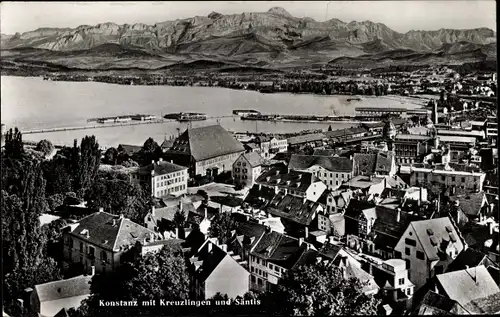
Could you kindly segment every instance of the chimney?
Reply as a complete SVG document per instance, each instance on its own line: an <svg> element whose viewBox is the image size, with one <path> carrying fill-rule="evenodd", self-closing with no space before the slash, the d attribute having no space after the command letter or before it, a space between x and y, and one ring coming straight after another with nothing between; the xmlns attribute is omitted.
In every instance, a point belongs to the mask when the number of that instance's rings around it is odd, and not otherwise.
<svg viewBox="0 0 500 317"><path fill-rule="evenodd" d="M208 246L207 244L208 249L208 253L212 252L212 242L210 241L207 242Z"/></svg>
<svg viewBox="0 0 500 317"><path fill-rule="evenodd" d="M116 226L116 219L113 219L113 226Z"/></svg>
<svg viewBox="0 0 500 317"><path fill-rule="evenodd" d="M89 275L90 274L92 276L96 275L95 274L95 266L91 266L90 269Z"/></svg>
<svg viewBox="0 0 500 317"><path fill-rule="evenodd" d="M159 160L159 162L162 162L163 160L164 159L160 157Z"/></svg>
<svg viewBox="0 0 500 317"><path fill-rule="evenodd" d="M155 160L152 160L152 165L156 164L155 163Z"/></svg>
<svg viewBox="0 0 500 317"><path fill-rule="evenodd" d="M308 227L305 227L305 239L309 238L308 237L309 231Z"/></svg>
<svg viewBox="0 0 500 317"><path fill-rule="evenodd" d="M493 222L489 222L488 224L489 232L490 236L493 236L494 223Z"/></svg>
<svg viewBox="0 0 500 317"><path fill-rule="evenodd" d="M178 202L178 208L181 213L183 209L183 204L181 200Z"/></svg>
<svg viewBox="0 0 500 317"><path fill-rule="evenodd" d="M204 214L206 220L208 217L207 207L204 207Z"/></svg>
<svg viewBox="0 0 500 317"><path fill-rule="evenodd" d="M99 212L104 212L104 208L103 207L99 207Z"/></svg>
<svg viewBox="0 0 500 317"><path fill-rule="evenodd" d="M175 228L175 238L178 239L179 237L179 228Z"/></svg>
<svg viewBox="0 0 500 317"><path fill-rule="evenodd" d="M300 247L304 242L304 238L299 238L299 242L298 240L299 244Z"/></svg>
<svg viewBox="0 0 500 317"><path fill-rule="evenodd" d="M387 180L385 176L384 179L384 189L387 188Z"/></svg>
<svg viewBox="0 0 500 317"><path fill-rule="evenodd" d="M174 164L173 160L170 160L170 163Z"/></svg>
<svg viewBox="0 0 500 317"><path fill-rule="evenodd" d="M124 215L122 214L120 214L119 217L119 219L124 219Z"/></svg>
<svg viewBox="0 0 500 317"><path fill-rule="evenodd" d="M402 209L398 208L395 210L397 211L396 220L398 222L402 221L401 220L401 210Z"/></svg>
<svg viewBox="0 0 500 317"><path fill-rule="evenodd" d="M155 240L155 237L153 233L151 232L149 235L151 243L152 242Z"/></svg>
<svg viewBox="0 0 500 317"><path fill-rule="evenodd" d="M451 187L451 196L455 196L456 189L454 185L452 186Z"/></svg>
<svg viewBox="0 0 500 317"><path fill-rule="evenodd" d="M224 252L227 252L227 244L221 244L220 247Z"/></svg>

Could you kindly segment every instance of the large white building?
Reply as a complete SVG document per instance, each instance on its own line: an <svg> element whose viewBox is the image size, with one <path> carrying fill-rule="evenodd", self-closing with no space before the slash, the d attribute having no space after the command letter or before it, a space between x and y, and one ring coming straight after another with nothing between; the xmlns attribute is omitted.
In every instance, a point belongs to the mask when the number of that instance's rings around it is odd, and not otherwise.
<svg viewBox="0 0 500 317"><path fill-rule="evenodd" d="M410 167L410 186L423 186L431 183L440 185L444 187L450 187L454 186L460 188L478 192L482 191L483 185L486 175L477 168L469 167L457 164L438 164L434 165L416 164Z"/></svg>
<svg viewBox="0 0 500 317"><path fill-rule="evenodd" d="M349 158L339 157L296 155L292 155L288 167L291 170L307 172L311 173L321 180L326 185L328 189L332 190L337 188L352 177L352 162Z"/></svg>
<svg viewBox="0 0 500 317"><path fill-rule="evenodd" d="M170 195L178 196L187 193L187 187L189 175L188 174L188 168L183 166L164 161L160 158L159 162L154 162L144 167L140 167L131 172L130 176L133 182L151 182L151 187L152 195L158 198Z"/></svg>

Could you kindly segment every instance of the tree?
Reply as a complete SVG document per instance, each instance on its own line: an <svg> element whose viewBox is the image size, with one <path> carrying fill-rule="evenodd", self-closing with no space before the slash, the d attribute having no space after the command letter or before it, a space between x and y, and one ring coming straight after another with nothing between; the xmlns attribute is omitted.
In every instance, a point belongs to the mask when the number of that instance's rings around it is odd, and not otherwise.
<svg viewBox="0 0 500 317"><path fill-rule="evenodd" d="M165 247L157 253L148 253L132 262L125 263L112 272L105 274L96 275L92 278L91 287L91 291L92 295L83 303L79 310L80 315L78 313L72 316L102 316L110 315L111 311L99 305L99 300L149 300L147 299L180 300L187 299L189 291L190 281L185 260L182 254L178 254L168 247ZM121 314L119 316L138 316L137 311L131 311L129 313ZM147 311L147 307L140 307L141 310ZM161 309L168 309L165 306Z"/></svg>
<svg viewBox="0 0 500 317"><path fill-rule="evenodd" d="M209 237L214 237L218 239L220 243L225 244L231 239L232 235L232 231L236 229L236 222L232 218L230 213L218 212L211 221L209 232Z"/></svg>
<svg viewBox="0 0 500 317"><path fill-rule="evenodd" d="M118 154L119 154L117 149L113 147L111 147L107 149L104 155L104 160L103 160L105 164L116 165L118 160Z"/></svg>
<svg viewBox="0 0 500 317"><path fill-rule="evenodd" d="M174 218L173 221L177 229L178 228L184 228L185 220L186 218L185 213L183 210L179 210L174 214Z"/></svg>
<svg viewBox="0 0 500 317"><path fill-rule="evenodd" d="M5 156L10 158L17 159L21 158L24 154L25 153L22 139L22 135L18 128L16 127L13 132L12 128L6 133L5 138L5 146L4 144L5 152Z"/></svg>
<svg viewBox="0 0 500 317"><path fill-rule="evenodd" d="M141 164L139 165L146 165L150 164L154 160L158 160L163 154L163 152L158 144L154 139L150 138L148 138L145 142L142 148L139 152L134 155L134 160L135 160Z"/></svg>
<svg viewBox="0 0 500 317"><path fill-rule="evenodd" d="M46 156L50 155L54 149L54 147L52 143L48 140L45 139L40 141L39 142L36 147L35 150L41 152Z"/></svg>
<svg viewBox="0 0 500 317"><path fill-rule="evenodd" d="M131 183L127 175L123 173L114 171L100 171L92 185L85 194L85 198L90 208L103 208L107 211L113 214L121 214L135 222L141 223L147 213L151 210L152 202L152 196L147 183L144 187L137 184Z"/></svg>
<svg viewBox="0 0 500 317"><path fill-rule="evenodd" d="M340 268L326 265L321 262L319 263L300 267L296 270L292 271L283 279L283 283L279 285L267 295L263 299L263 305L269 305L271 311L270 315L281 315L290 316L294 315L311 316L321 315L321 316L344 315L375 315L379 304L378 300L371 296L365 295L362 291L362 283L358 280L353 278L345 279Z"/></svg>
<svg viewBox="0 0 500 317"><path fill-rule="evenodd" d="M333 126L329 125L328 130L329 132L332 131L332 127Z"/></svg>
<svg viewBox="0 0 500 317"><path fill-rule="evenodd" d="M93 181L97 174L99 168L101 157L101 152L99 148L99 145L96 140L95 136L85 136L81 142L80 147L77 146L77 142L75 139L71 157L71 161L73 181L73 188L78 193L84 193L91 186Z"/></svg>

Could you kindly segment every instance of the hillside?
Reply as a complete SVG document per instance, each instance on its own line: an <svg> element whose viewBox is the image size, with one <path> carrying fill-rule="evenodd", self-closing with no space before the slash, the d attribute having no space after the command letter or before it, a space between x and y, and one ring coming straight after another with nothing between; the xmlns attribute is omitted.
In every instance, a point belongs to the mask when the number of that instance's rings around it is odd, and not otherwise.
<svg viewBox="0 0 500 317"><path fill-rule="evenodd" d="M119 25L111 22L98 24L94 26L84 25L74 28L43 28L21 34L1 35L2 57L46 61L57 63L95 68L92 59L101 66L136 60L145 65L149 59L155 68L184 60L215 59L222 61L231 61L245 65L274 64L278 67L300 66L318 63L322 64L343 61L367 61L365 54L373 55L372 60L381 60L380 54L390 53L386 61L392 60L391 51L413 51L424 59L429 58L445 62L448 58L455 62L481 61L497 54L491 50L496 41L496 32L485 28L462 30L411 31L403 34L392 30L384 24L368 21L347 23L336 19L320 22L307 18L292 17L285 9L275 7L267 11L226 15L214 12L207 15L149 25L140 23ZM407 62L414 62L415 56ZM434 54L427 57L426 53Z"/></svg>

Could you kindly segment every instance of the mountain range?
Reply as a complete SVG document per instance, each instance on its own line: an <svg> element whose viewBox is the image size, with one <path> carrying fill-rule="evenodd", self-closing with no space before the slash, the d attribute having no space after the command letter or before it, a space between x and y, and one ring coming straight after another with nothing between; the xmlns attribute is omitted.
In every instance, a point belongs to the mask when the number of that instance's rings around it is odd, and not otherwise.
<svg viewBox="0 0 500 317"><path fill-rule="evenodd" d="M40 61L71 67L95 69L104 69L112 67L134 67L154 69L178 63L204 59L240 65L281 68L286 67L308 67L320 65L351 67L371 67L377 64L452 63L479 62L496 59L496 34L492 29L482 28L461 30L443 29L432 31L410 31L406 33L399 33L382 24L369 21L347 23L336 19L320 22L310 18L295 18L282 8L274 7L266 12L248 13L225 15L213 12L208 15L153 24L120 25L109 22L93 26L83 25L76 28L42 28L32 31L1 36L2 59L16 63Z"/></svg>

